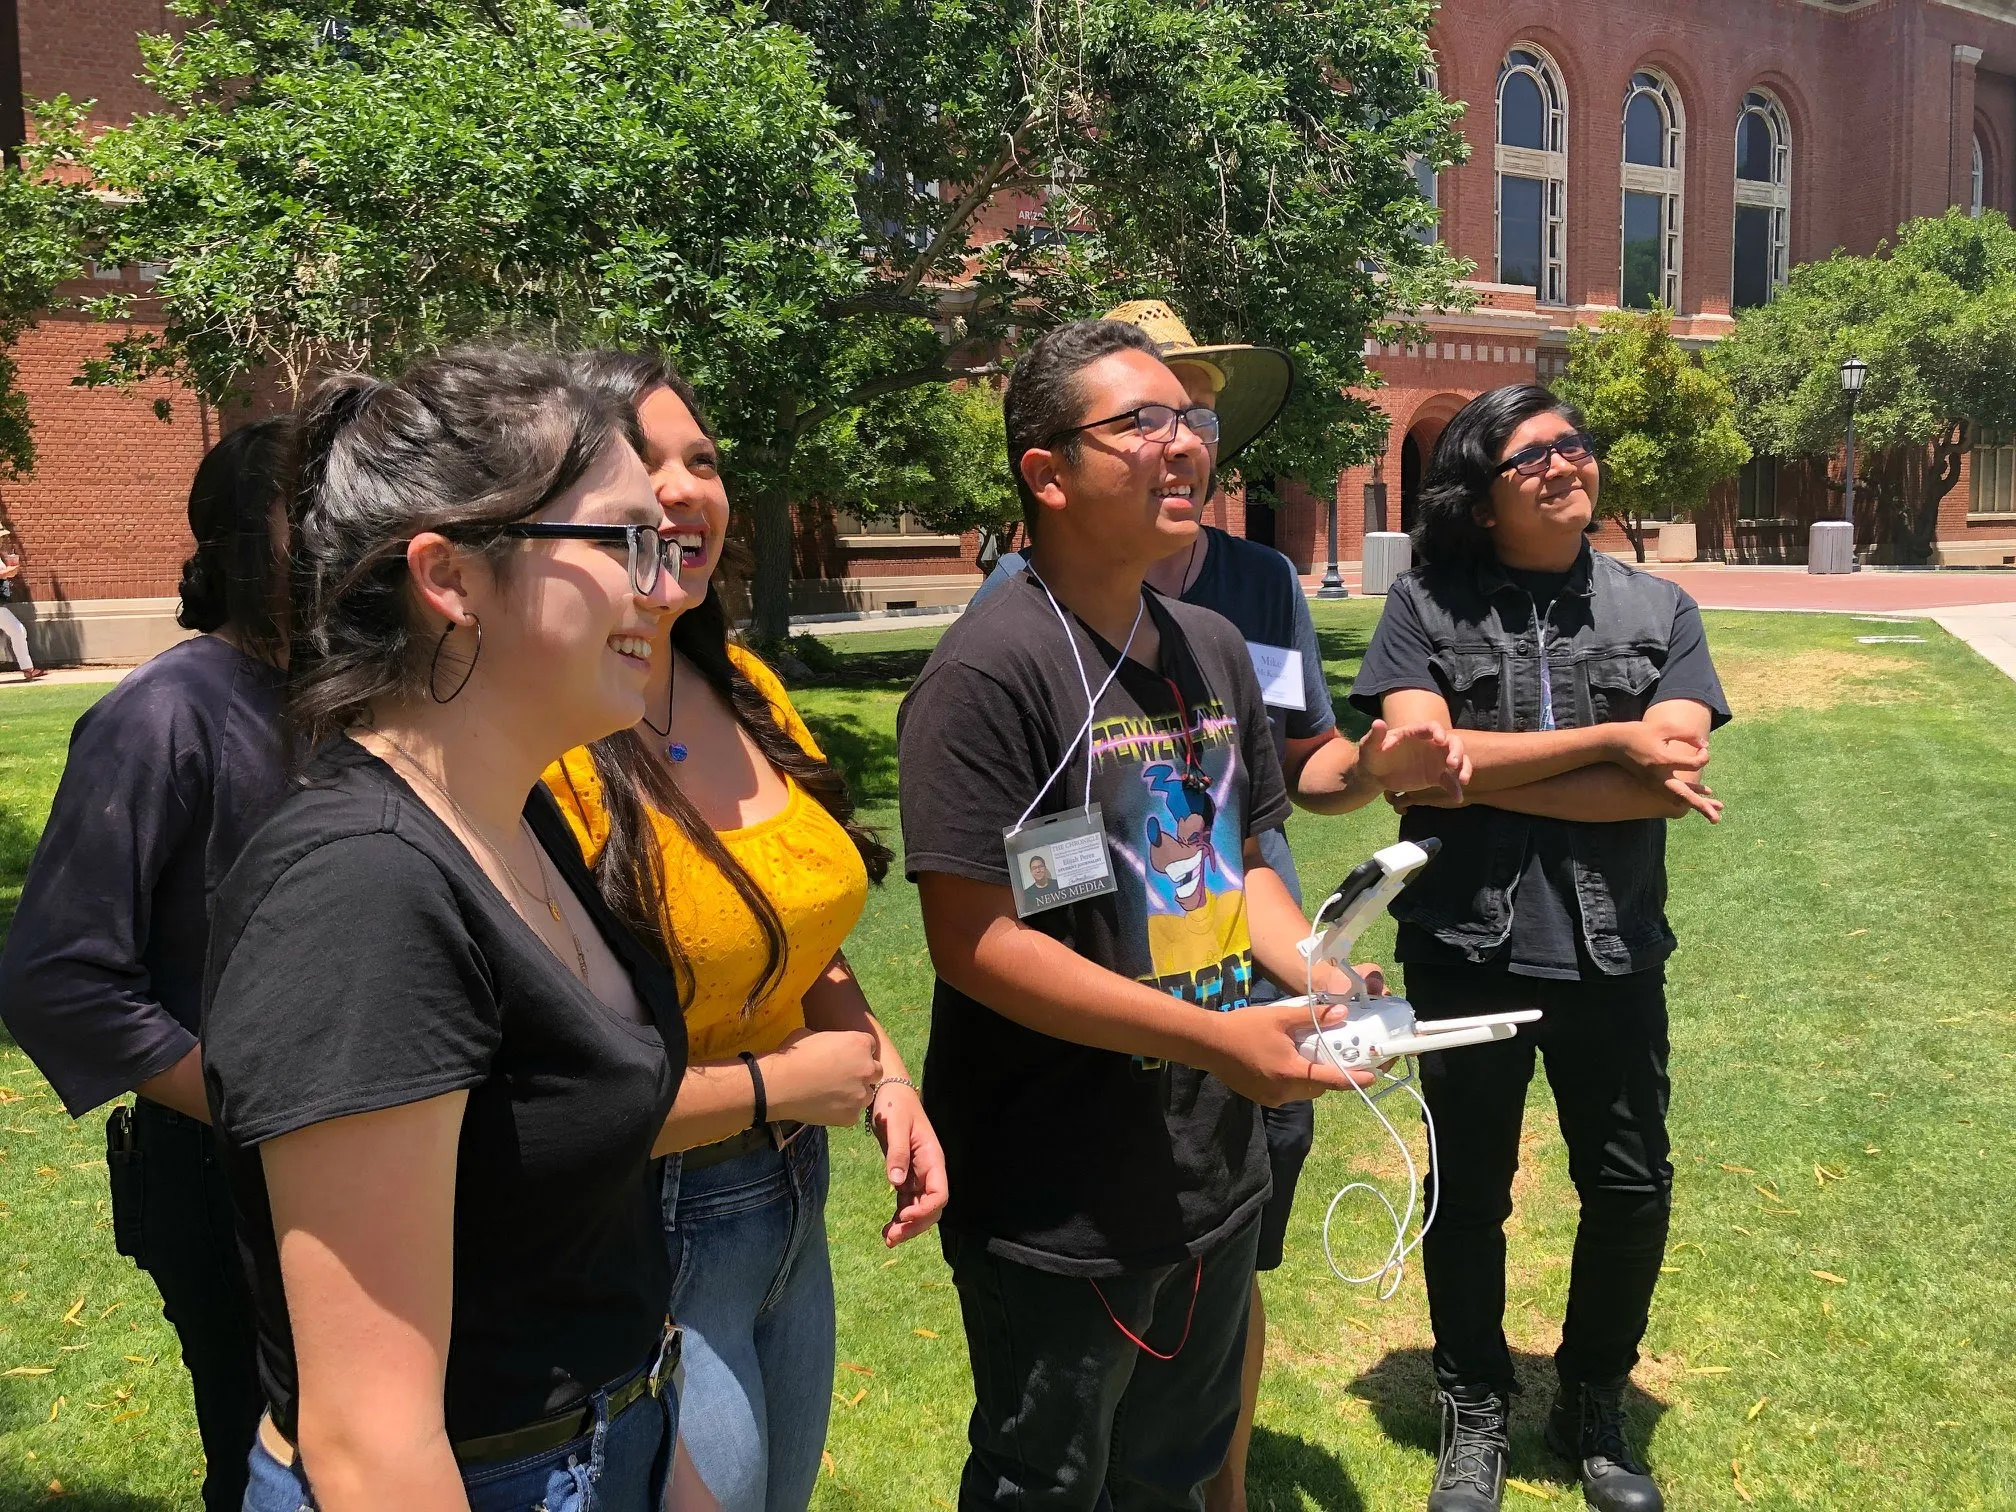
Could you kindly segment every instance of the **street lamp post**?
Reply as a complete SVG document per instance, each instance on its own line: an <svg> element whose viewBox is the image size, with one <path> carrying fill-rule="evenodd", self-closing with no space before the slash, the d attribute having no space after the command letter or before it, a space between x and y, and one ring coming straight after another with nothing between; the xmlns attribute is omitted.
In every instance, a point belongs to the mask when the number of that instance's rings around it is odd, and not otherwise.
<svg viewBox="0 0 2016 1512"><path fill-rule="evenodd" d="M1338 511L1335 488L1330 495L1327 516L1327 568L1316 595L1320 599L1340 599L1349 595L1342 581L1338 557Z"/></svg>
<svg viewBox="0 0 2016 1512"><path fill-rule="evenodd" d="M1846 432L1844 481L1844 514L1841 520L1815 520L1809 540L1809 574L1844 574L1854 571L1854 495L1855 473L1854 424L1856 407L1866 382L1869 366L1859 358L1852 357L1841 363L1840 380L1848 405Z"/></svg>

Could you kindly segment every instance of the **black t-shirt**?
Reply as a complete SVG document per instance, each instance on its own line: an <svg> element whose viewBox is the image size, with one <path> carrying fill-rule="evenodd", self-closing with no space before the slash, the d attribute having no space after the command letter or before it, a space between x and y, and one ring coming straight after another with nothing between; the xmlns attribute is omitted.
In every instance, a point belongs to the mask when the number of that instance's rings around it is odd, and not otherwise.
<svg viewBox="0 0 2016 1512"><path fill-rule="evenodd" d="M656 1024L633 1023L600 1003L511 908L462 845L389 767L347 738L318 753L305 788L291 795L249 845L217 895L203 1026L207 1091L240 1212L257 1316L261 1378L282 1432L294 1433L296 1368L259 1145L322 1121L467 1090L454 1191L453 1309L444 1398L449 1437L458 1440L506 1431L575 1406L646 1361L661 1330L671 1283L651 1150L685 1066L685 1032L671 975L614 922L596 892L565 823L542 786L530 794L525 813L553 865L625 964Z"/></svg>
<svg viewBox="0 0 2016 1512"><path fill-rule="evenodd" d="M1569 981L1602 974L1591 960L1581 926L1569 837L1571 821L1536 816L1528 819L1528 851L1512 897L1512 928L1492 963L1514 974ZM1378 695L1400 688L1439 690L1430 661L1434 649L1411 596L1389 596L1378 633L1369 648L1355 684L1354 699L1376 711ZM1721 720L1728 718L1725 699L1712 663L1698 606L1684 595L1673 619L1665 657L1650 704L1682 698L1705 704ZM1395 959L1408 964L1468 964L1470 958L1417 924L1402 920L1396 934ZM1543 618L1577 572L1547 573L1504 568L1505 578L1531 595L1536 615ZM1554 708L1570 707L1574 690L1565 680L1552 686Z"/></svg>
<svg viewBox="0 0 2016 1512"><path fill-rule="evenodd" d="M951 1193L946 1226L984 1238L993 1252L1054 1273L1096 1275L1170 1263L1207 1251L1257 1211L1270 1191L1266 1150L1254 1105L1206 1073L1070 1043L1025 1028L938 980L923 1096L946 1152ZM1030 916L1026 921L1100 966L1167 991L1173 1012L1233 1009L1245 1005L1255 978L1243 891L1245 839L1282 823L1290 809L1261 693L1239 631L1217 614L1150 593L1165 677L1128 658L1099 702L1092 733L1091 799L1100 805L1118 892ZM1086 788L1085 693L1071 649L1074 638L1095 692L1120 652L1070 616L1069 638L1033 573L1015 577L947 633L898 714L902 813L908 874L940 872L1008 886L1003 838L1060 763L1066 765L1029 822L1081 808ZM1185 789L1181 781L1192 759L1208 779L1208 790Z"/></svg>

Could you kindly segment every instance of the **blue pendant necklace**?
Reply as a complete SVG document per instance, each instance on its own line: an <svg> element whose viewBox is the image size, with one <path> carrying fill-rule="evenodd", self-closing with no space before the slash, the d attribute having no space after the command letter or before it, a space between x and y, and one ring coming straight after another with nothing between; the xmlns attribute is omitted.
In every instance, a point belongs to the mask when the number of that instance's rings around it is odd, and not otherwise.
<svg viewBox="0 0 2016 1512"><path fill-rule="evenodd" d="M668 660L667 718L665 727L661 728L650 721L647 712L643 720L647 727L661 738L669 737L672 720L672 708L674 681L676 677L676 660ZM682 741L669 741L663 748L666 757L675 763L683 763L688 757L688 748ZM669 646L667 650L668 658L673 655Z"/></svg>

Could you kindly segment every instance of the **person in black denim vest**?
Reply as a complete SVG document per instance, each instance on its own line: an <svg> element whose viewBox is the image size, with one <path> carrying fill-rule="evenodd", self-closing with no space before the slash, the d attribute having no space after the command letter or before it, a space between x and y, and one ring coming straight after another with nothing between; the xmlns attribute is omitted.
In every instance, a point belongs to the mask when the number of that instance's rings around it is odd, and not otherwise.
<svg viewBox="0 0 2016 1512"><path fill-rule="evenodd" d="M1576 413L1541 386L1513 384L1475 398L1443 432L1424 483L1417 551L1423 565L1395 584L1351 699L1392 723L1443 720L1462 733L1475 773L1461 799L1440 791L1396 796L1403 839L1440 839L1440 855L1393 905L1408 994L1423 1019L1536 1007L1545 1017L1514 1040L1421 1058L1423 1091L1438 1126L1437 1219L1422 1248L1445 1430L1430 1512L1477 1512L1498 1506L1505 1478L1507 1397L1518 1389L1503 1329L1505 1240L1525 1096L1537 1052L1543 1054L1582 1207L1547 1442L1579 1465L1586 1499L1604 1512L1647 1512L1662 1505L1659 1491L1626 1439L1621 1399L1643 1334L1667 1236L1672 1176L1664 1121L1669 1093L1663 962L1677 945L1665 918L1665 825L1695 812L1715 823L1722 806L1702 782L1711 729L1729 719L1695 604L1679 587L1592 552L1587 540L1599 489L1599 465Z"/></svg>

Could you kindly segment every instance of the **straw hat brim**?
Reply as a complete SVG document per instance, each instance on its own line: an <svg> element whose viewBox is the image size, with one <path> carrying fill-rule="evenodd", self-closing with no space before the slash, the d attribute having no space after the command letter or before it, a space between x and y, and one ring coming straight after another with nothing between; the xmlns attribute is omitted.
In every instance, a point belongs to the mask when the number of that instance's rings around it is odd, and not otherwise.
<svg viewBox="0 0 2016 1512"><path fill-rule="evenodd" d="M1190 359L1208 363L1222 371L1226 381L1215 402L1220 419L1219 466L1228 465L1272 425L1284 408L1293 383L1294 366L1287 352L1275 348L1240 344L1178 348L1164 353L1164 361L1173 365Z"/></svg>

